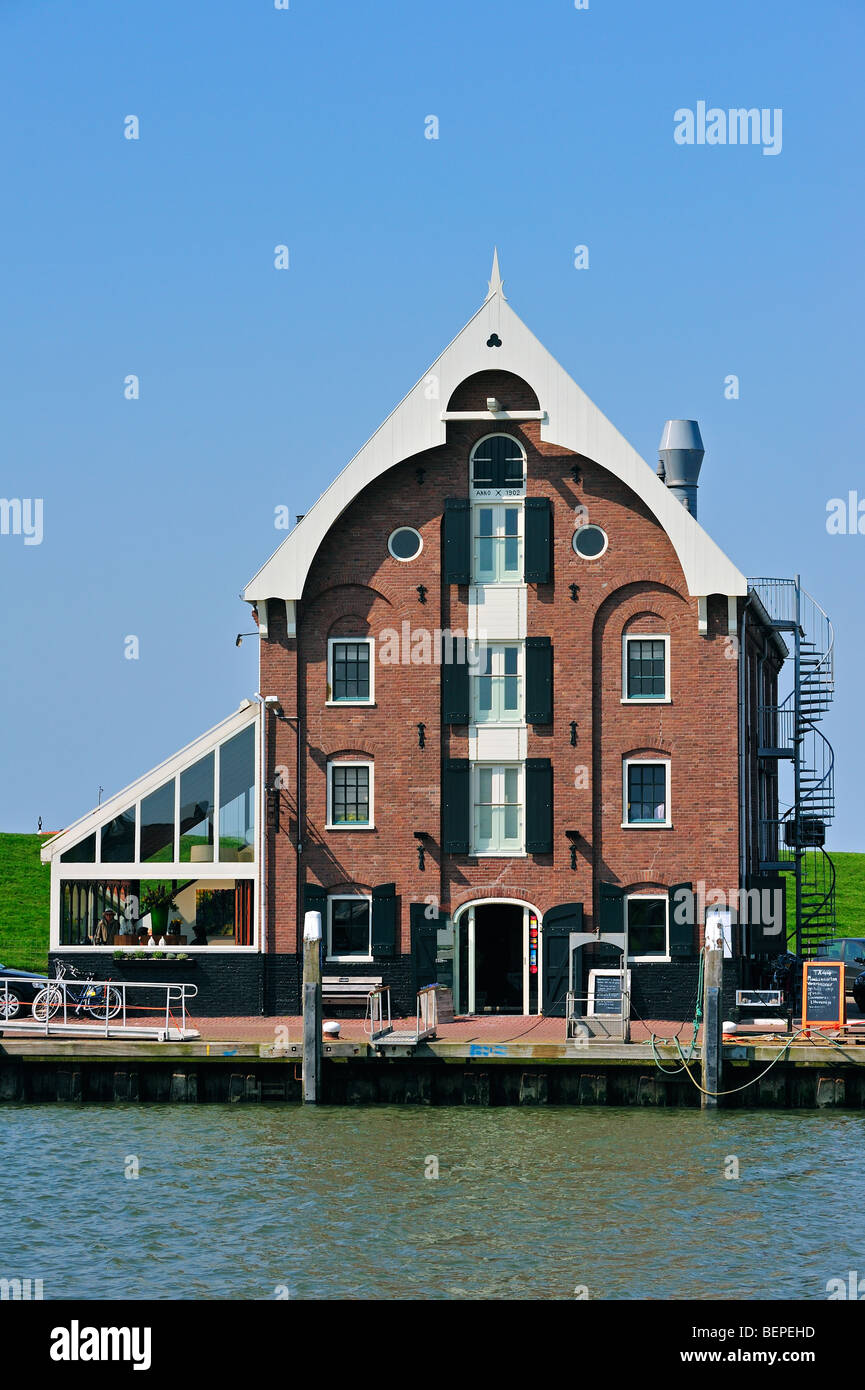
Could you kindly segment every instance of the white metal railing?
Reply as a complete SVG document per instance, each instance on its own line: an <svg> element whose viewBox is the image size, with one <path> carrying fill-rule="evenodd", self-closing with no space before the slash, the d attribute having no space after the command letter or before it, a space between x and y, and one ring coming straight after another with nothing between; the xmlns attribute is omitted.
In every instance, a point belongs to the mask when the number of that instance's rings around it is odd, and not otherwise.
<svg viewBox="0 0 865 1390"><path fill-rule="evenodd" d="M438 1025L438 984L419 988L417 995L417 1038L434 1035Z"/></svg>
<svg viewBox="0 0 865 1390"><path fill-rule="evenodd" d="M614 1010L598 1009L598 995L581 995L569 990L566 996L566 1038L586 1042L592 1039L603 1040L613 1038L627 1042L629 1037L630 1003L631 991L623 987L619 992L618 1008ZM593 1011L589 1012L589 1003L594 1005Z"/></svg>
<svg viewBox="0 0 865 1390"><path fill-rule="evenodd" d="M198 1031L188 1026L187 1003L199 993L195 984L68 978L49 979L28 998L21 997L35 991L32 976L9 976L0 979L0 1031L37 1032L42 1035L155 1037L161 1040L199 1037ZM131 1003L128 999L129 990L164 992L164 1010L161 1002L156 1006ZM138 1023L129 1013L158 1017L160 1022ZM88 1016L91 1022L78 1021Z"/></svg>
<svg viewBox="0 0 865 1390"><path fill-rule="evenodd" d="M366 1013L364 1021L364 1032L373 1040L392 1031L390 989L389 985L381 985L373 988L368 995L366 1005ZM385 1020L385 1004L386 1006L386 1023Z"/></svg>

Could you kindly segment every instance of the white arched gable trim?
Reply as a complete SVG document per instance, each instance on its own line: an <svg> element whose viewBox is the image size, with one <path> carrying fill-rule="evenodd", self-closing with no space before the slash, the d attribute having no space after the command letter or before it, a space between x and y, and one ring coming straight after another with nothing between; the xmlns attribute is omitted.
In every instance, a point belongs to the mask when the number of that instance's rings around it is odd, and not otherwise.
<svg viewBox="0 0 865 1390"><path fill-rule="evenodd" d="M497 288L430 368L316 502L245 588L243 598L254 603L276 598L294 601L300 598L309 568L322 541L343 510L362 490L398 462L446 443L445 407L456 387L466 378L483 370L504 370L523 378L535 389L542 411L541 438L592 459L626 484L645 503L669 537L679 559L690 596L747 594L747 580L639 455L523 323ZM507 416L504 412L496 418L506 427ZM494 334L501 346L487 346Z"/></svg>

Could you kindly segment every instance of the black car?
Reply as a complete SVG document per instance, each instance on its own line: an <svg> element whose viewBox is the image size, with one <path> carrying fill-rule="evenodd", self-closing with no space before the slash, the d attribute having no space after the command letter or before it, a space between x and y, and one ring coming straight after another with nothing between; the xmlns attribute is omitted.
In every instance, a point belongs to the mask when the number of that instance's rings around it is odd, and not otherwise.
<svg viewBox="0 0 865 1390"><path fill-rule="evenodd" d="M31 1014L29 1006L39 990L51 982L47 976L28 971L15 969L0 964L0 1024L5 1018L9 1020Z"/></svg>
<svg viewBox="0 0 865 1390"><path fill-rule="evenodd" d="M865 937L838 937L833 941L821 946L817 949L815 958L839 961L843 961L845 969L845 994L851 994L854 979L865 970Z"/></svg>

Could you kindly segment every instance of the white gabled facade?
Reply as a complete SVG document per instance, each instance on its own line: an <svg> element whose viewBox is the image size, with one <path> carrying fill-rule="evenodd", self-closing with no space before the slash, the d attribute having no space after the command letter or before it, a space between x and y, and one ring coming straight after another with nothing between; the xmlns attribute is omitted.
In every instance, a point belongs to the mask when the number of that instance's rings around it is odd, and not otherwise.
<svg viewBox="0 0 865 1390"><path fill-rule="evenodd" d="M247 585L242 597L257 606L266 636L268 598L286 600L290 632L295 602L300 598L309 568L326 534L341 512L366 486L402 460L445 443L448 419L459 418L446 410L456 386L473 374L494 369L509 372L528 381L538 397L540 412L475 412L470 418L502 423L510 419L541 418L541 439L589 457L622 481L645 503L669 537L684 572L689 594L701 600L714 593L733 598L747 594L747 578L742 574L644 460L565 371L512 310L504 294L496 254L488 295L478 311L327 489Z"/></svg>

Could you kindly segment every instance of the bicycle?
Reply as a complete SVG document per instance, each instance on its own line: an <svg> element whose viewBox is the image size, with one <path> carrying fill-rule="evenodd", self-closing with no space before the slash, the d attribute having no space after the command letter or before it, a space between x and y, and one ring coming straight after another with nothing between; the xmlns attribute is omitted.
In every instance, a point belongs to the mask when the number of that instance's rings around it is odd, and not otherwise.
<svg viewBox="0 0 865 1390"><path fill-rule="evenodd" d="M122 1007L122 997L120 991L106 984L93 985L94 972L82 976L73 966L55 962L55 978L57 982L68 975L70 979L81 983L68 985L65 990L57 983L53 982L39 990L32 1001L32 1015L37 1021L44 1022L52 1018L64 1005L64 993L67 1011L72 1004L77 1018L84 1010L97 1020L106 1021L116 1017Z"/></svg>

